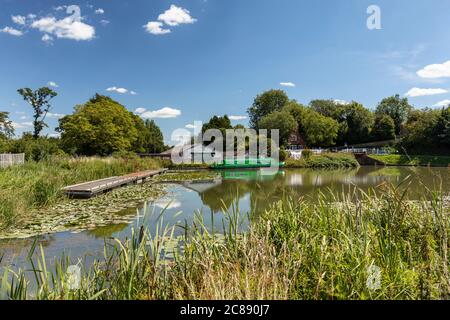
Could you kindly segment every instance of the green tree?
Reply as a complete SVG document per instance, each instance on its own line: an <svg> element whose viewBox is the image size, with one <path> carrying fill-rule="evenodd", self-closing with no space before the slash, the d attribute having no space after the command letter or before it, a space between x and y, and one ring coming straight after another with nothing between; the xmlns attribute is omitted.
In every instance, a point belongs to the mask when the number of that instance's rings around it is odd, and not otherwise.
<svg viewBox="0 0 450 320"><path fill-rule="evenodd" d="M0 111L0 138L5 138L3 139L9 138L14 135L14 128L12 124L12 121L9 120L9 113L7 112Z"/></svg>
<svg viewBox="0 0 450 320"><path fill-rule="evenodd" d="M310 108L324 116L329 117L336 119L339 113L339 110L343 105L337 103L333 100L325 100L315 99L317 100L313 100L309 103Z"/></svg>
<svg viewBox="0 0 450 320"><path fill-rule="evenodd" d="M165 150L164 139L163 134L160 129L153 120L146 119L145 122L145 135L144 149L146 153L160 153Z"/></svg>
<svg viewBox="0 0 450 320"><path fill-rule="evenodd" d="M418 154L423 153L440 153L444 150L438 145L437 140L436 130L441 114L441 110L426 109L422 110L411 110L408 120L405 125L405 134L398 147L402 150L405 150L409 153L414 153Z"/></svg>
<svg viewBox="0 0 450 320"><path fill-rule="evenodd" d="M23 97L23 99L29 103L33 109L33 119L34 117L33 125L34 129L33 134L34 139L37 139L44 128L44 127L48 127L45 121L47 114L51 110L50 100L57 96L57 93L51 89L47 87L43 87L34 91L30 88L26 88L18 89L18 93Z"/></svg>
<svg viewBox="0 0 450 320"><path fill-rule="evenodd" d="M257 96L254 100L253 104L248 110L250 121L250 126L255 129L258 129L259 123L262 118L268 115L273 112L281 110L289 101L287 94L281 90L269 90Z"/></svg>
<svg viewBox="0 0 450 320"><path fill-rule="evenodd" d="M380 114L376 116L374 126L372 132L372 136L374 141L382 141L395 139L395 124L392 118L389 116L385 114Z"/></svg>
<svg viewBox="0 0 450 320"><path fill-rule="evenodd" d="M363 105L354 101L346 105L339 105L334 118L339 122L338 144L342 144L346 143L351 144L363 143L370 140L370 135L374 122L374 116L372 112L364 107Z"/></svg>
<svg viewBox="0 0 450 320"><path fill-rule="evenodd" d="M398 136L401 132L402 126L407 120L408 116L412 109L412 107L409 103L407 98L401 98L397 93L397 95L386 98L381 101L378 105L376 110L376 114L384 114L388 115L393 119L395 126L395 132Z"/></svg>
<svg viewBox="0 0 450 320"><path fill-rule="evenodd" d="M433 136L436 137L436 144L442 146L448 150L450 149L450 106L441 111L434 129L434 133Z"/></svg>
<svg viewBox="0 0 450 320"><path fill-rule="evenodd" d="M339 127L338 122L329 117L324 116L313 109L305 107L295 101L291 101L285 106L283 110L289 112L295 119L298 125L298 131L308 147L323 147L332 146L335 144Z"/></svg>
<svg viewBox="0 0 450 320"><path fill-rule="evenodd" d="M305 114L304 118L302 119L302 123L300 133L309 147L327 147L335 145L338 133L339 127L338 123L333 119L322 115L312 110L308 110Z"/></svg>
<svg viewBox="0 0 450 320"><path fill-rule="evenodd" d="M59 120L59 126L57 129L61 134L61 142L65 152L84 155L110 155L115 152L121 152L134 151L139 133L136 124L136 117L122 105L108 97L97 94L84 105L76 106L74 114L66 116Z"/></svg>
<svg viewBox="0 0 450 320"><path fill-rule="evenodd" d="M284 147L287 143L292 133L298 131L298 124L294 118L289 112L285 111L275 111L264 117L259 121L258 127L261 129L265 129L269 130L274 129L279 129L280 145Z"/></svg>

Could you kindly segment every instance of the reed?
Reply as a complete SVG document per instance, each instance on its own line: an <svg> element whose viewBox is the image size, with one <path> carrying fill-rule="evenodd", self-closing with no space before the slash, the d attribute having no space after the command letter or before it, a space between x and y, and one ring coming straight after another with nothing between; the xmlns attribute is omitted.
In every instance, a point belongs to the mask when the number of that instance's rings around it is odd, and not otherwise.
<svg viewBox="0 0 450 320"><path fill-rule="evenodd" d="M319 195L319 200L314 202L304 199L283 198L260 216L249 214L250 226L242 228L243 215L237 205L227 212L222 230L213 230L205 225L200 214L196 214L194 222L191 226L183 225L184 237L174 238L173 227L164 227L163 212L155 234L151 234L140 227L124 242L117 240L105 244L104 257L83 273L79 290L68 290L64 287L67 258L60 259L54 272L50 273L43 261L44 252L40 252L40 263L34 264L37 286L31 291L24 271L6 271L0 291L10 299L312 299L448 299L450 295L449 257L450 210L442 194L423 189L428 198L414 202L406 200L405 189L400 186L385 186L383 193L365 193L357 188L353 194L334 194L330 202L330 195ZM379 270L379 283L373 278L372 270Z"/></svg>
<svg viewBox="0 0 450 320"><path fill-rule="evenodd" d="M154 160L134 158L129 159L111 158L82 158L52 157L39 162L28 162L23 165L0 169L0 229L5 229L15 224L19 225L23 216L28 215L31 209L44 207L64 199L61 189L65 186L82 182L149 169L160 168L160 163Z"/></svg>

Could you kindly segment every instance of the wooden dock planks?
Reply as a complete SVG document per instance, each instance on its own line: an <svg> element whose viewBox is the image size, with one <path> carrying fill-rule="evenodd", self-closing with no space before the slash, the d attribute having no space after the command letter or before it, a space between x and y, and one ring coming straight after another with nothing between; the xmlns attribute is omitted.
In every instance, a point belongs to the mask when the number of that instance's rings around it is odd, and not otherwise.
<svg viewBox="0 0 450 320"><path fill-rule="evenodd" d="M122 176L116 176L98 180L92 181L70 186L63 188L64 193L68 196L74 198L90 198L102 193L110 191L116 188L145 181L146 179L164 173L169 169L160 169L158 170L150 170L139 172L134 173Z"/></svg>

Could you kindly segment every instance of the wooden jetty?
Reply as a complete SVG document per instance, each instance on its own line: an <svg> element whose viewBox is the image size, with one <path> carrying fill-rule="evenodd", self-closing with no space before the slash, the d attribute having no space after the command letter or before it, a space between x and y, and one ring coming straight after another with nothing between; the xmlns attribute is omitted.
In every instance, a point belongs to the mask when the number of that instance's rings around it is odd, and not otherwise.
<svg viewBox="0 0 450 320"><path fill-rule="evenodd" d="M169 169L161 169L157 170L150 170L139 172L134 173L122 176L116 176L98 180L92 181L70 186L63 188L64 193L68 196L74 198L90 198L103 193L113 190L113 189L133 184L142 183L147 179L166 172Z"/></svg>

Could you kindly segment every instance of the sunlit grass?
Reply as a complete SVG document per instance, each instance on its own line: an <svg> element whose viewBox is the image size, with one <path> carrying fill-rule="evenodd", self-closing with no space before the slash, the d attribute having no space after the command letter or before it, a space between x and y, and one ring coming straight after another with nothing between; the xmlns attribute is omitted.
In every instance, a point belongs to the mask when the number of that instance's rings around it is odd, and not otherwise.
<svg viewBox="0 0 450 320"><path fill-rule="evenodd" d="M24 271L4 274L1 292L11 299L283 299L446 299L450 297L449 257L450 210L442 194L424 189L424 201L408 201L404 187L384 186L384 191L377 196L372 192L368 194L356 189L354 193L330 195L319 195L319 201L314 202L287 197L276 203L260 216L250 215L250 226L243 231L240 227L243 215L236 206L228 210L222 230L212 230L206 226L200 214L196 214L192 226L184 226L184 237L174 238L173 228L165 227L163 212L160 216L157 230L153 235L142 228L136 230L128 240L122 242L118 240L105 244L104 258L99 259L89 270L84 270L80 288L76 290L67 290L65 283L66 257L59 260L55 271L51 272L44 264L43 250L33 268L39 285L32 290ZM380 288L368 287L369 269L374 266L381 268Z"/></svg>

